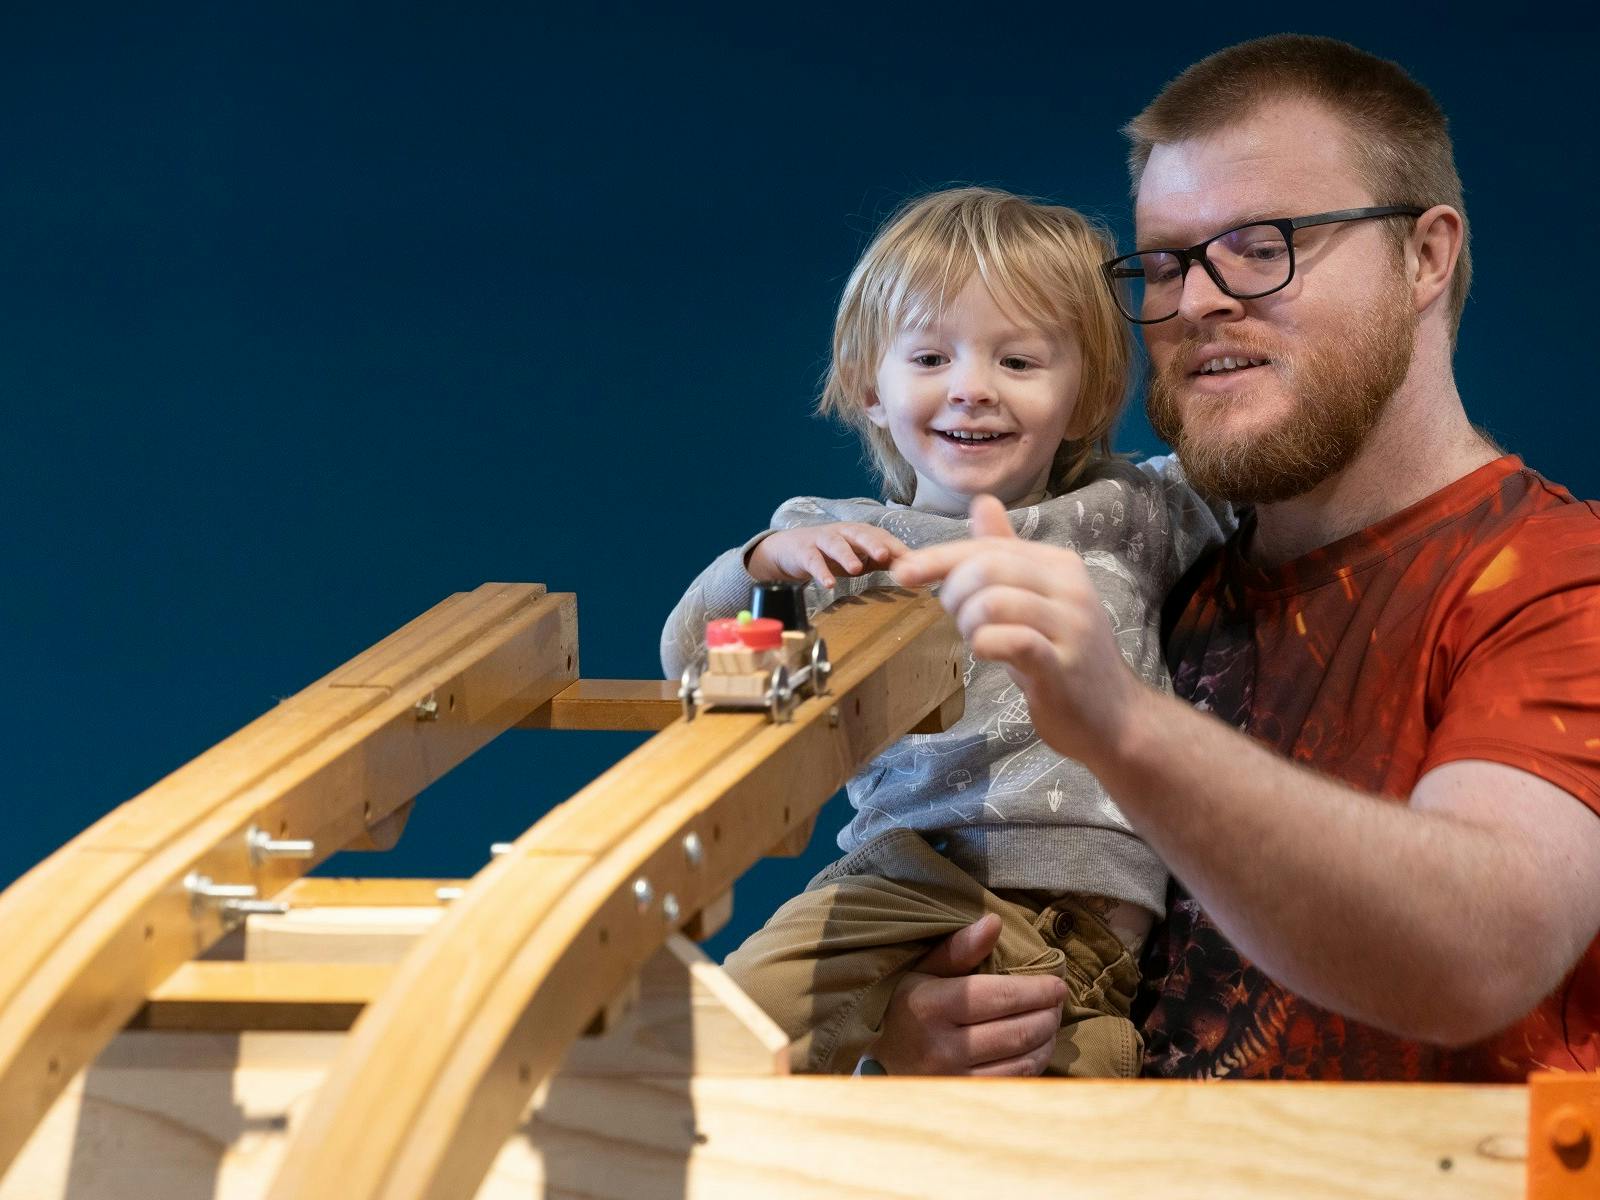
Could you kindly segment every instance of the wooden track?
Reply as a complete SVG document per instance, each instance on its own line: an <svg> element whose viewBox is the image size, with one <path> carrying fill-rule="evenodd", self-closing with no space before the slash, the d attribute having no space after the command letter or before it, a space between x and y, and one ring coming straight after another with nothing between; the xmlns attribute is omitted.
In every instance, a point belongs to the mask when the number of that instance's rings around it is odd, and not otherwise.
<svg viewBox="0 0 1600 1200"><path fill-rule="evenodd" d="M760 856L803 848L817 809L855 769L907 730L941 730L960 714L960 646L949 623L927 595L877 593L841 604L818 618L836 664L829 695L801 703L791 724L773 726L762 713L710 714L682 723L671 684L577 679L576 601L532 585L488 585L451 598L112 813L0 895L0 1200L259 1200L563 1197L1070 1195L1074 1196L1595 1198L1600 1188L1600 1091L1590 1083L1502 1087L787 1078L782 1034L691 944L726 921L733 881ZM470 881L300 878L335 849L392 846L419 790L510 727L660 730L655 737L522 835ZM191 874L252 886L289 910L239 919L184 888ZM314 842L307 858L252 857L250 831Z"/></svg>

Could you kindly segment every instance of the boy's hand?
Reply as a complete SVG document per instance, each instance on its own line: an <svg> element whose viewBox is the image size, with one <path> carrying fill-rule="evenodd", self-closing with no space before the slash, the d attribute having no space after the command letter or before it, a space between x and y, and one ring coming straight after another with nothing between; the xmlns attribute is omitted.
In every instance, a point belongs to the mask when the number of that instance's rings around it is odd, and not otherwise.
<svg viewBox="0 0 1600 1200"><path fill-rule="evenodd" d="M980 495L972 503L972 538L907 553L894 567L896 582L912 586L943 581L940 597L977 659L1001 662L1027 697L1032 723L1043 740L1058 752L1096 769L1120 748L1147 692L1124 662L1100 599L1081 558L1069 549L1018 539L997 499Z"/></svg>
<svg viewBox="0 0 1600 1200"><path fill-rule="evenodd" d="M745 568L755 580L814 580L820 587L831 588L837 575L856 576L873 569L885 569L909 550L899 539L879 528L862 523L836 522L776 532L763 539L750 554Z"/></svg>

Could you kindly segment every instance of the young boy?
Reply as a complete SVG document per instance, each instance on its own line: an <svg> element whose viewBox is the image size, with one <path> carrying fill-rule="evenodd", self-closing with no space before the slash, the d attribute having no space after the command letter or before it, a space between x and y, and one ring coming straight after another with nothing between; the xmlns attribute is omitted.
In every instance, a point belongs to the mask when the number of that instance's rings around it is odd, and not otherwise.
<svg viewBox="0 0 1600 1200"><path fill-rule="evenodd" d="M1144 679L1167 687L1159 643L1159 613L1164 594L1203 549L1222 540L1218 517L1190 491L1172 459L1133 465L1110 456L1109 439L1125 399L1130 339L1098 268L1114 251L1108 237L1076 212L974 187L931 194L907 206L881 230L846 283L837 318L830 373L819 409L860 431L883 481L886 500L795 498L777 509L768 531L719 557L696 579L669 618L662 636L663 666L674 677L700 649L707 622L745 608L752 580L810 580L809 607L890 582L884 571L904 550L968 536L968 504L980 493L999 497L1019 535L1071 547L1083 555L1127 660ZM1048 749L1033 730L1025 702L1003 667L968 659L964 717L947 733L905 737L847 785L856 816L838 837L844 854L726 961L729 973L794 1039L794 1070L847 1073L870 1048L896 984L935 940L991 911L1001 916L1002 933L986 969L1007 973L1055 973L1070 986L1050 1070L1062 1074L1130 1076L1138 1072L1142 1045L1129 1019L1139 945L1165 901L1166 871L1087 770Z"/></svg>

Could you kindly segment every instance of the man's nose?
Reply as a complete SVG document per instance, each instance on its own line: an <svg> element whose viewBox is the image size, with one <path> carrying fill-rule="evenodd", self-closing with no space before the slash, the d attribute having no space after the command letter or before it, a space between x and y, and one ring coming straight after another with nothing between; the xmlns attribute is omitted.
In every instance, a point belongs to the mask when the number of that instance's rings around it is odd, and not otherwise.
<svg viewBox="0 0 1600 1200"><path fill-rule="evenodd" d="M1234 319L1243 315L1243 302L1223 291L1199 260L1191 263L1184 279L1178 312L1186 322L1199 323L1207 320Z"/></svg>

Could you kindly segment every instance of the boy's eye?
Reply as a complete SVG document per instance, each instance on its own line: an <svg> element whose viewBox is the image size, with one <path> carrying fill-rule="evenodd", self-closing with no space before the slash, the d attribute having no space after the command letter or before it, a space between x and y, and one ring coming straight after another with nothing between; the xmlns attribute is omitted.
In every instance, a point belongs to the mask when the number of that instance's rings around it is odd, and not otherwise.
<svg viewBox="0 0 1600 1200"><path fill-rule="evenodd" d="M930 352L913 356L912 362L920 367L931 368L943 365L945 358L940 354Z"/></svg>
<svg viewBox="0 0 1600 1200"><path fill-rule="evenodd" d="M1016 356L1007 356L1001 360L1001 365L1006 368L1012 370L1026 370L1032 367L1033 363L1027 359Z"/></svg>

